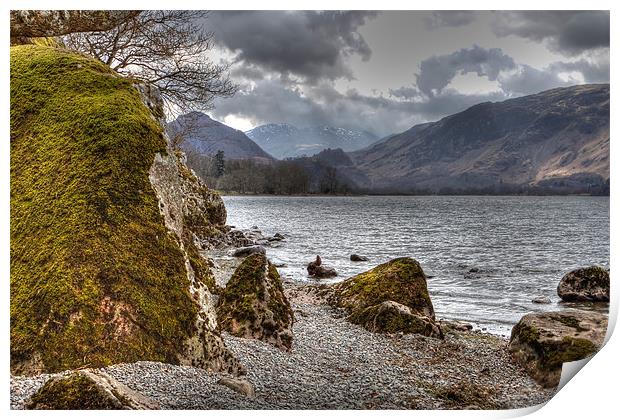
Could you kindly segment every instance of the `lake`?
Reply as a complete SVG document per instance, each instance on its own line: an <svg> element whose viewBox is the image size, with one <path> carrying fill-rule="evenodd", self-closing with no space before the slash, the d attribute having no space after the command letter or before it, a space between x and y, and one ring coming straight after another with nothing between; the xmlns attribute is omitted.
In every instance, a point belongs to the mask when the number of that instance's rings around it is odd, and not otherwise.
<svg viewBox="0 0 620 420"><path fill-rule="evenodd" d="M282 233L287 239L267 250L268 257L287 266L278 269L281 275L303 281L317 282L307 277L306 266L318 253L326 264L335 267L340 276L329 281L339 281L372 268L395 257L409 256L418 260L429 278L428 287L438 318L463 320L496 334L509 334L511 328L525 313L565 308L555 293L558 282L565 273L578 267L592 265L609 266L609 197L424 196L302 197L272 196L224 196L229 224L246 230L255 225L266 235ZM369 262L351 262L349 256L353 253L368 256ZM540 295L551 298L552 304L535 304L530 301Z"/></svg>

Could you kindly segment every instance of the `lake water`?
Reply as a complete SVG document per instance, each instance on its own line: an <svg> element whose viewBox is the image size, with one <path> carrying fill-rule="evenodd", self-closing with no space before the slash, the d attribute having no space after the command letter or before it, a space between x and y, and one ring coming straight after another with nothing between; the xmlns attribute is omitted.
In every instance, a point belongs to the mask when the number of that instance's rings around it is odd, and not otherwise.
<svg viewBox="0 0 620 420"><path fill-rule="evenodd" d="M563 309L556 292L557 283L565 273L580 266L597 265L609 268L609 197L491 197L487 196L337 197L228 196L224 198L228 214L228 224L247 229L255 225L265 234L283 233L287 238L276 248L268 248L267 254L273 260L287 265L278 269L282 275L315 283L307 277L306 266L319 253L325 264L335 267L340 276L329 281L339 281L372 268L395 257L408 256L418 259L428 277L428 287L438 318L465 320L496 334L509 334L510 328L527 312ZM531 303L532 298L542 295L549 297L553 303L544 305ZM349 256L353 253L368 256L370 262L351 262Z"/></svg>

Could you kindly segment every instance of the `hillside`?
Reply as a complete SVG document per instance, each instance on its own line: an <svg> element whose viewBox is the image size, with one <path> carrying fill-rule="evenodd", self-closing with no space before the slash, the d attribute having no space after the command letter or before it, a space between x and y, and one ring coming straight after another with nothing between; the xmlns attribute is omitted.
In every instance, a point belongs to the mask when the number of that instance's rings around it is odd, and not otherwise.
<svg viewBox="0 0 620 420"><path fill-rule="evenodd" d="M10 110L11 190L11 271L10 275L11 373L30 374L145 360L194 365L207 369L237 371L240 366L223 343L213 319L209 288L215 283L206 261L200 257L191 237L223 226L227 216L221 198L202 185L170 150L161 123L163 115L161 98L151 89L122 77L100 62L62 49L28 45L11 47L11 106Z"/></svg>
<svg viewBox="0 0 620 420"><path fill-rule="evenodd" d="M246 132L247 136L253 140L261 147L269 153L279 159L291 157L311 156L320 152L325 149L341 149L348 152L360 149L368 146L377 140L376 136L366 131L324 126L298 128L289 124L266 124Z"/></svg>
<svg viewBox="0 0 620 420"><path fill-rule="evenodd" d="M198 112L192 112L181 116L174 121L168 124L167 130L171 138L181 137L181 148L188 153L196 153L200 155L214 156L221 149L227 159L239 159L256 158L260 160L272 160L273 158L242 132L212 119L208 115Z"/></svg>
<svg viewBox="0 0 620 420"><path fill-rule="evenodd" d="M497 103L482 103L433 123L421 124L360 151L350 153L356 171L360 171L366 178L365 187L377 191L406 192L424 191L433 192L463 192L480 189L501 193L526 190L557 193L586 193L608 188L609 170L609 84L560 88Z"/></svg>

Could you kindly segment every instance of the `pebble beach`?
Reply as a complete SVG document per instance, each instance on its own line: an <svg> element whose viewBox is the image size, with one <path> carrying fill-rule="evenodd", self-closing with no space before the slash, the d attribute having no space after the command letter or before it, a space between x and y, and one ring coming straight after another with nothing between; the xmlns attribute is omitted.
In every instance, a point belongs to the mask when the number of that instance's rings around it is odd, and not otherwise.
<svg viewBox="0 0 620 420"><path fill-rule="evenodd" d="M255 387L255 397L248 397L217 383L225 375L187 366L178 366L155 362L140 362L115 365L101 369L120 382L158 402L162 409L504 409L529 407L546 402L554 392L542 388L512 361L506 350L507 339L478 331L458 331L447 328L444 341L415 334L395 335L372 333L359 326L349 323L341 312L329 306L303 285L285 280L284 287L295 314L293 349L289 353L261 341L234 337L223 333L226 344L247 368L246 379ZM31 377L11 376L11 409L22 409L26 400L52 376L47 374Z"/></svg>

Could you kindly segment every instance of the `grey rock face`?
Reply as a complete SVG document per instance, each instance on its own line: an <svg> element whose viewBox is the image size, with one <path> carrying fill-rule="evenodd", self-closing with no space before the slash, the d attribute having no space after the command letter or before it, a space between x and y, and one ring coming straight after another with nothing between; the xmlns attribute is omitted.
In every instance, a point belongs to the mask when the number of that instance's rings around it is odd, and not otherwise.
<svg viewBox="0 0 620 420"><path fill-rule="evenodd" d="M223 230L226 219L226 211L221 197L216 193L208 189L185 165L182 153L176 152L169 147L165 155L157 154L150 169L149 176L152 186L159 200L159 207L166 226L178 239L179 245L185 256L185 264L190 285L189 294L200 308L196 322L196 334L185 342L183 353L178 355L180 363L218 371L226 371L236 374L244 371L243 367L228 349L220 336L215 309L215 298L204 281L196 275L195 266L191 261L190 254L200 259L195 246L200 244L201 240ZM165 122L162 110L163 104L158 90L145 84L138 84L137 87L141 94L144 103L152 110L153 116L163 127ZM170 139L165 136L169 146ZM204 275L210 276L211 272Z"/></svg>
<svg viewBox="0 0 620 420"><path fill-rule="evenodd" d="M571 302L580 301L609 302L610 282L609 271L597 266L582 268L567 273L561 280L558 285L557 290L558 295L562 300Z"/></svg>

